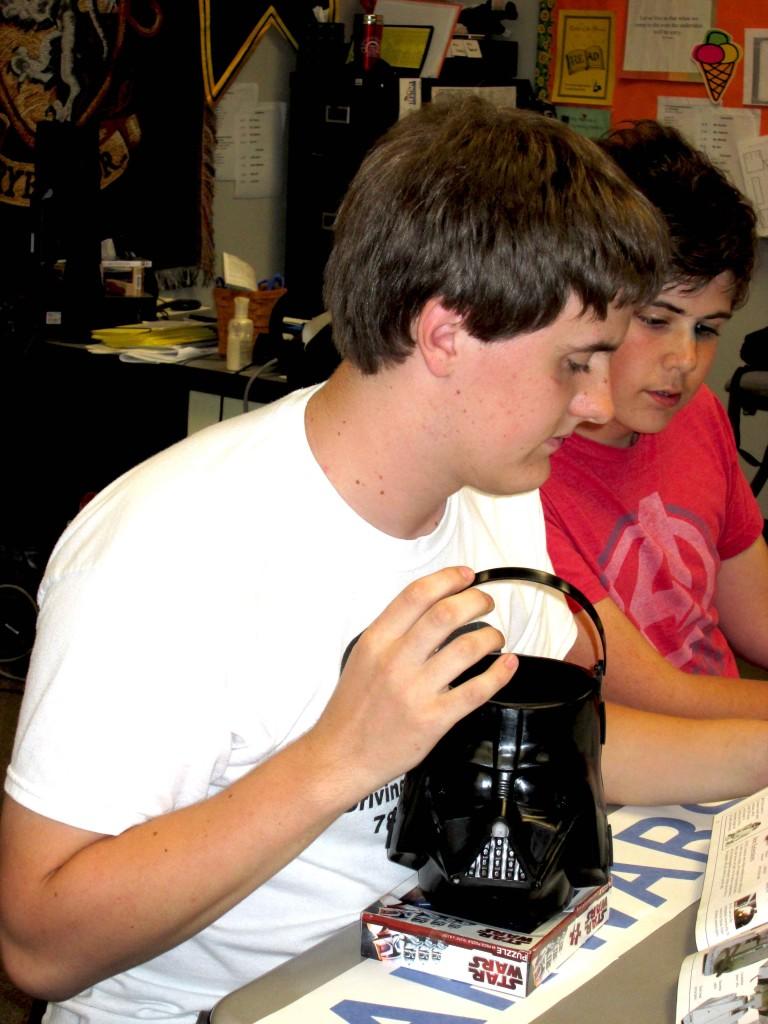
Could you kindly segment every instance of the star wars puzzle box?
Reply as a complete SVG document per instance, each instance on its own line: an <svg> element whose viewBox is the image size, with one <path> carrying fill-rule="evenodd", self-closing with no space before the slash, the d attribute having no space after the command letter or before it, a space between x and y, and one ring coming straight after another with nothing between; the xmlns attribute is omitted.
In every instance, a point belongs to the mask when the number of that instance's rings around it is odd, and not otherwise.
<svg viewBox="0 0 768 1024"><path fill-rule="evenodd" d="M602 925L607 917L610 882L594 888L579 889L564 909L529 933L517 932L435 912L416 885L417 877L413 877L368 907L361 915L361 951L363 956L387 962L396 962L422 972L492 990L500 990L522 997L531 993Z"/></svg>

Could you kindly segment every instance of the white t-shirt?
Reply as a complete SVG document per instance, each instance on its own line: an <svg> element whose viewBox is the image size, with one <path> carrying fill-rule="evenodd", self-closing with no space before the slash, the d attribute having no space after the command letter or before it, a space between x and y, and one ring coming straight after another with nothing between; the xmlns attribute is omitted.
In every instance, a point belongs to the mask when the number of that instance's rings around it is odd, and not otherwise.
<svg viewBox="0 0 768 1024"><path fill-rule="evenodd" d="M399 540L374 529L342 501L313 457L303 427L309 388L268 406L200 432L137 467L98 495L71 524L54 552L41 588L38 640L31 664L6 791L37 814L107 835L213 795L315 724L336 685L345 648L410 581L449 564L468 564L476 570L520 564L550 570L538 491L501 499L466 490L453 495L435 532L415 540ZM385 857L386 818L396 805L399 785L395 781L354 806L287 867L193 939L48 1011L55 1024L110 1024L129 1019L194 1023L196 1012L343 926L408 873ZM574 622L559 594L533 585L494 585L495 621L518 652L563 658L575 640Z"/></svg>

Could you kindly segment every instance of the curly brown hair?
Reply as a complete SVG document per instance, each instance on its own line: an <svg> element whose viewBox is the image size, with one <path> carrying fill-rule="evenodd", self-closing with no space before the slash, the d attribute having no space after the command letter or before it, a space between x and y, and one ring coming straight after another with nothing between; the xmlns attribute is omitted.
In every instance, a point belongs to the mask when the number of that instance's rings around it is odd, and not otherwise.
<svg viewBox="0 0 768 1024"><path fill-rule="evenodd" d="M725 271L730 271L734 281L733 294L734 308L745 302L754 265L756 248L756 217L751 203L702 152L687 142L677 129L651 120L640 120L620 126L598 142L602 149L611 156L635 185L663 215L670 233L671 257L666 283L678 286L688 283L695 291Z"/></svg>

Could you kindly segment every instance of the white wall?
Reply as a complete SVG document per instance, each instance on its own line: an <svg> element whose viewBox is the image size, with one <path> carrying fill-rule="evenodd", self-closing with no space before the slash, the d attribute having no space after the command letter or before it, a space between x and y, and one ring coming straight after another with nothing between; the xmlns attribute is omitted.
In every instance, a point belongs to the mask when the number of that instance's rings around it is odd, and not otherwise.
<svg viewBox="0 0 768 1024"><path fill-rule="evenodd" d="M285 208L285 190L273 197L251 199L234 197L235 187L232 181L216 180L214 184L213 225L216 262L215 275L221 274L221 252L229 252L245 260L254 267L259 278L284 272L285 249L284 236ZM289 77L296 64L296 52L277 30L270 29L252 52L237 76L237 83L257 83L259 87L259 102L289 102ZM174 291L174 297L194 297L210 305L211 285ZM284 167L286 158L284 137L283 152L277 157Z"/></svg>
<svg viewBox="0 0 768 1024"><path fill-rule="evenodd" d="M234 181L220 181L215 184L214 203L214 241L217 255L224 251L241 256L254 266L259 277L284 271L284 245L285 191L276 197L249 199L234 198ZM237 78L238 83L257 82L259 87L259 102L288 102L289 76L295 65L296 51L276 30L269 30L253 51ZM281 156L283 167L285 154Z"/></svg>

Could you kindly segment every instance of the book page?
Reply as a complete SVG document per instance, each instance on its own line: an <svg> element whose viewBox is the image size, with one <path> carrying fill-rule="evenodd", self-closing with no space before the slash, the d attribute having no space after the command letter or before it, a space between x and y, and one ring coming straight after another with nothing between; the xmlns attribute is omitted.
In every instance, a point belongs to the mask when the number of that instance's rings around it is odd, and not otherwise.
<svg viewBox="0 0 768 1024"><path fill-rule="evenodd" d="M765 1019L768 1008L768 927L759 927L740 934L709 949L685 958L680 973L677 992L676 1024L724 1024L737 1021L741 1024L757 1024Z"/></svg>
<svg viewBox="0 0 768 1024"><path fill-rule="evenodd" d="M764 789L750 797L737 803L714 818L709 852L696 926L696 945L700 951L730 938L740 939L743 933L758 926L768 925L768 789Z"/></svg>

